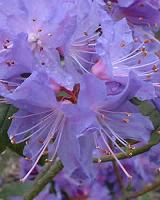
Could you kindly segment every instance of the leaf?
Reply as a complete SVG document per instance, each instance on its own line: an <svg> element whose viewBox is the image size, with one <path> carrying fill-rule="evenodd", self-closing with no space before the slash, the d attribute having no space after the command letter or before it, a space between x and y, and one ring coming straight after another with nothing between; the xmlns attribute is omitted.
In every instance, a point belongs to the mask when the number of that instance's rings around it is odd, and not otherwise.
<svg viewBox="0 0 160 200"><path fill-rule="evenodd" d="M6 148L7 147L11 148L12 150L21 155L22 155L22 151L23 151L24 144L20 144L12 145L10 141L7 133L10 125L11 123L11 119L8 118L11 117L17 110L16 108L10 105L6 104L0 104L0 153L4 151Z"/></svg>
<svg viewBox="0 0 160 200"><path fill-rule="evenodd" d="M28 190L32 187L32 184L30 183L13 183L5 185L2 189L1 187L0 196L0 198L5 199L9 198L10 197L19 196L23 196L24 192L26 192Z"/></svg>

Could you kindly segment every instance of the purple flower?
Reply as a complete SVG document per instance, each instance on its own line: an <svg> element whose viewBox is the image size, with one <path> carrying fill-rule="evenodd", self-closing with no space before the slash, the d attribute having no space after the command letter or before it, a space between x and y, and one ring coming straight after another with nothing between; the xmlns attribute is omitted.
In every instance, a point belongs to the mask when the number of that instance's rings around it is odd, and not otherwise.
<svg viewBox="0 0 160 200"><path fill-rule="evenodd" d="M105 79L109 82L115 81L121 85L126 85L128 75L130 71L134 71L138 75L140 80L142 80L143 87L139 90L135 96L139 97L143 100L155 98L157 94L155 90L159 87L159 41L150 33L145 32L141 29L137 29L133 32L130 28L125 19L123 19L115 23L110 20L112 19L104 18L102 22L102 30L103 34L102 35L97 46L99 53L101 57L101 61L92 67L92 72L101 79ZM103 55L107 56L110 61L110 64L103 59ZM107 30L109 29L111 34Z"/></svg>
<svg viewBox="0 0 160 200"><path fill-rule="evenodd" d="M129 0L128 1L122 0L112 0L110 1L104 0L105 4L106 4L108 13L112 16L114 20L118 20L124 17L126 17L126 18L130 24L134 25L138 25L145 26L148 28L158 28L160 24L159 23L159 19L160 13L159 11L160 5L159 1L153 0ZM102 6L104 7L104 5L103 1L100 1Z"/></svg>
<svg viewBox="0 0 160 200"><path fill-rule="evenodd" d="M74 173L75 169L79 174L79 178L87 178L85 174L87 171L87 166L90 168L92 149L92 137L84 136L88 138L88 145L80 134L85 128L89 126L92 121L92 115L84 109L82 104L78 101L79 85L75 85L73 92L59 85L55 85L54 79L45 72L35 72L27 79L13 92L7 95L6 99L20 109L13 117L12 123L9 130L9 135L13 143L18 143L28 140L27 144L24 150L24 155L34 163L31 169L23 180L27 177L38 162L41 156L48 150L48 160L53 160L57 153L61 158L66 169L72 173L74 177ZM84 154L85 149L81 150L79 146L81 144L88 149L88 154ZM83 174L81 174L80 168L84 170ZM59 91L57 94L57 87ZM84 162L85 167L82 166ZM77 138L79 134L79 140Z"/></svg>
<svg viewBox="0 0 160 200"><path fill-rule="evenodd" d="M83 75L80 82L74 84L73 90L69 90L55 82L53 74L49 75L43 71L34 72L34 73L17 88L13 92L6 95L5 98L11 103L20 109L13 117L12 123L9 129L9 137L13 143L18 143L27 141L24 151L24 154L28 159L33 161L33 165L31 169L23 179L24 181L34 168L43 154L47 151L48 153L49 160L53 160L57 153L61 159L66 169L74 178L85 179L92 176L92 164L93 141L92 137L94 137L96 147L102 144L102 149L104 146L114 155L114 154L107 142L107 138L111 139L116 147L122 151L116 141L117 140L125 146L130 147L124 139L131 138L140 141L148 141L149 135L153 127L151 123L147 117L143 117L129 101L136 93L141 86L141 82L137 80L137 78L133 72L130 75L128 84L120 94L107 97L106 86L104 82L91 75ZM118 159L117 161L123 170L124 170Z"/></svg>

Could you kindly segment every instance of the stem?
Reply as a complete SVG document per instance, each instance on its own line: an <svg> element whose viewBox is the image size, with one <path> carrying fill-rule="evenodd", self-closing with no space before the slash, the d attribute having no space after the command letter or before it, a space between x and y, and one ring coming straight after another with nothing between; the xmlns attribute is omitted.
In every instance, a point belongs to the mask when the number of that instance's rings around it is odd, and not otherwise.
<svg viewBox="0 0 160 200"><path fill-rule="evenodd" d="M128 195L127 199L137 198L138 197L143 195L144 194L156 189L160 188L160 180L158 180L156 181L151 184L149 184L146 186L141 190L137 192L133 193L129 195Z"/></svg>
<svg viewBox="0 0 160 200"><path fill-rule="evenodd" d="M125 153L120 153L116 154L116 155L119 160L127 158L133 157L137 155L141 154L148 151L154 146L159 143L159 140L155 140L157 141L151 141L150 143L138 148L132 150L129 154ZM101 162L106 162L113 161L114 159L112 155L106 155L108 156L104 156L99 158L93 158L93 162L96 163L100 162L98 161L101 160Z"/></svg>
<svg viewBox="0 0 160 200"><path fill-rule="evenodd" d="M54 178L58 173L59 172L62 170L63 166L61 162L62 161L57 161L54 165L49 168L47 172L45 171L41 172L44 174L41 174L39 179L38 180L36 179L31 190L25 193L24 198L24 200L33 200L43 189L49 182L53 180L53 176Z"/></svg>

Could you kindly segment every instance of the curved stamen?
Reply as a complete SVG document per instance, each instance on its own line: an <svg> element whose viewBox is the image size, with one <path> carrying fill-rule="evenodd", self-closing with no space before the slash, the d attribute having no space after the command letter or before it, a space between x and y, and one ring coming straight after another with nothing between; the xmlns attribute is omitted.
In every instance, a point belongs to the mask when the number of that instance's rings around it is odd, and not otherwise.
<svg viewBox="0 0 160 200"><path fill-rule="evenodd" d="M87 73L91 74L88 70L83 67L83 66L79 61L74 55L70 56L76 61L76 64L77 62L81 69L82 69Z"/></svg>
<svg viewBox="0 0 160 200"><path fill-rule="evenodd" d="M160 59L158 59L156 60L146 64L140 65L136 65L128 67L124 67L121 69L133 69L142 68L150 65L157 64L160 60ZM118 67L114 67L116 71L117 70L122 70Z"/></svg>
<svg viewBox="0 0 160 200"><path fill-rule="evenodd" d="M8 118L11 118L9 119L16 118L20 118L21 119L30 117L39 115L44 114L45 114L52 111L52 109L44 112L34 113L28 115L22 116L16 116L15 114Z"/></svg>
<svg viewBox="0 0 160 200"><path fill-rule="evenodd" d="M55 121L54 120L54 124L52 119L51 121L50 119L51 125L53 122L53 125L54 129L53 127L52 132L55 134L52 134L52 137L54 137L54 136L58 130L62 120L63 120L63 116L58 115ZM40 153L44 146L46 142L48 137L49 137L49 133L47 136L47 137L43 143L42 147L41 147L37 153L32 157L32 161L35 157L37 157L39 153Z"/></svg>
<svg viewBox="0 0 160 200"><path fill-rule="evenodd" d="M94 63L89 61L77 54L76 53L76 57L77 57L83 61L89 64L93 64L92 65L96 63Z"/></svg>
<svg viewBox="0 0 160 200"><path fill-rule="evenodd" d="M19 86L21 84L14 82L4 80L0 80L0 82L6 84L10 84L12 86Z"/></svg>
<svg viewBox="0 0 160 200"><path fill-rule="evenodd" d="M138 56L139 55L143 53L141 51L131 56L126 58L119 61L114 62L111 64L116 65L129 60L133 58Z"/></svg>
<svg viewBox="0 0 160 200"><path fill-rule="evenodd" d="M36 138L40 136L42 132L43 133L51 124L50 120L48 119L46 123L43 125L37 130L26 137L18 141L16 141L15 137L19 135L16 135L12 137L14 138L10 140L14 140L13 139L17 142L15 143L21 143L27 140L33 136L37 134L37 137Z"/></svg>
<svg viewBox="0 0 160 200"><path fill-rule="evenodd" d="M31 131L35 128L42 124L50 118L55 114L56 110L53 112L52 112L46 116L41 119L41 121L30 128L27 129L27 130L17 133L14 135L13 134L13 138L14 136L18 136L30 131Z"/></svg>
<svg viewBox="0 0 160 200"><path fill-rule="evenodd" d="M84 42L88 42L88 40L90 40L100 35L99 34L99 33L96 34L89 37L88 35L86 38L76 42L75 40L74 44L79 44Z"/></svg>
<svg viewBox="0 0 160 200"><path fill-rule="evenodd" d="M136 52L140 50L141 47L143 47L144 43L141 43L137 48L127 55L126 55L123 57L115 61L113 61L113 63L116 62L118 62L127 58L131 56Z"/></svg>
<svg viewBox="0 0 160 200"><path fill-rule="evenodd" d="M96 51L92 51L80 50L76 49L77 52L82 53L93 54L97 54L97 52ZM92 48L92 50L93 50L93 49Z"/></svg>
<svg viewBox="0 0 160 200"><path fill-rule="evenodd" d="M106 131L102 126L101 128L106 136L114 143L119 150L125 154L127 154L117 143L110 135L110 134L106 132Z"/></svg>
<svg viewBox="0 0 160 200"><path fill-rule="evenodd" d="M106 141L105 137L102 131L103 130L100 130L100 134L102 139L104 143L107 147L110 152L116 161L118 165L119 165L122 170L130 180L131 178L132 180L132 176L128 173L119 160L118 160L116 156L112 150L109 145Z"/></svg>
<svg viewBox="0 0 160 200"><path fill-rule="evenodd" d="M20 181L24 182L28 177L33 170L37 164L39 160L43 154L48 145L50 141L53 137L55 133L55 130L58 128L54 126L56 125L54 124L53 124L50 131L49 132L48 136L47 137L43 146L43 148L41 148L41 151L38 156L36 160L33 165L29 171ZM56 150L54 154L54 156L55 156L57 152L56 152L58 149L59 145L63 130L62 129L64 128L64 124L60 130L61 130L59 135L58 137L58 141L56 146ZM63 121L63 118L62 119Z"/></svg>

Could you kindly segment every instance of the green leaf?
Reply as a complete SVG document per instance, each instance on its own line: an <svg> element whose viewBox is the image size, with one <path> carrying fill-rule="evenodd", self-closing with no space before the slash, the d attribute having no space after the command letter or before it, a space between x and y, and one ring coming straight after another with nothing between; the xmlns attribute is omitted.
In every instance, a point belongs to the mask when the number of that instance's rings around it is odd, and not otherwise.
<svg viewBox="0 0 160 200"><path fill-rule="evenodd" d="M5 185L2 189L1 187L0 194L0 198L5 200L10 197L17 196L23 196L23 195L27 190L31 189L32 185L31 183L13 183Z"/></svg>
<svg viewBox="0 0 160 200"><path fill-rule="evenodd" d="M10 141L7 133L10 125L11 123L11 119L8 118L11 117L17 110L16 108L10 105L4 104L0 104L0 153L4 151L6 148L7 147L11 148L12 150L21 155L22 155L22 151L23 151L24 144L12 145Z"/></svg>
<svg viewBox="0 0 160 200"><path fill-rule="evenodd" d="M158 144L156 143L160 141L160 135L155 132L155 133L152 134L150 140L151 144L152 143Z"/></svg>
<svg viewBox="0 0 160 200"><path fill-rule="evenodd" d="M150 116L151 115L154 110L155 112L155 110L154 106L150 103L146 101L142 101L144 102L141 102L140 106L139 104L139 109L142 114L146 116Z"/></svg>

